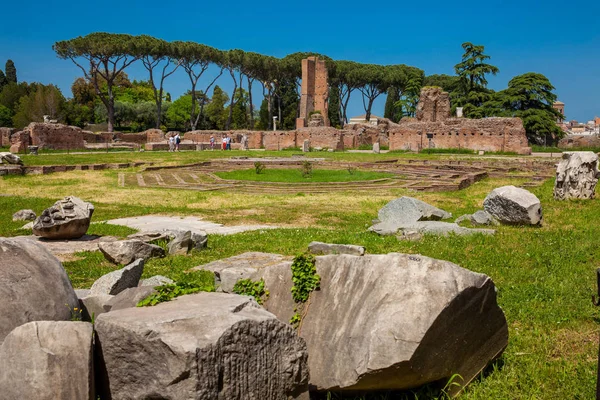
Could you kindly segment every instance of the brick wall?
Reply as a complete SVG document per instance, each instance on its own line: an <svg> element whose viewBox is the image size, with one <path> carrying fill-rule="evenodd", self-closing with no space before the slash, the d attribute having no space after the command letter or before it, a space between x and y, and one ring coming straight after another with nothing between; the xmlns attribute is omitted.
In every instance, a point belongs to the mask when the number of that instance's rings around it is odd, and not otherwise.
<svg viewBox="0 0 600 400"><path fill-rule="evenodd" d="M150 129L140 133L141 135L145 135L146 137L146 142L149 143L160 142L164 142L166 139L165 134L162 130L158 129Z"/></svg>
<svg viewBox="0 0 600 400"><path fill-rule="evenodd" d="M32 123L25 129L29 132L31 145L38 146L41 148L66 150L67 149L84 149L84 140L82 130L77 127L60 124L40 123Z"/></svg>
<svg viewBox="0 0 600 400"><path fill-rule="evenodd" d="M420 122L412 120L402 121L391 129L389 133L391 150L401 150L405 149L416 150L429 147L428 133L432 133L432 148L463 148L475 150L515 152L521 154L530 154L531 150L528 146L525 131L521 119L517 118L495 118L475 119L451 118L443 122Z"/></svg>
<svg viewBox="0 0 600 400"><path fill-rule="evenodd" d="M316 147L333 149L336 150L344 150L344 141L343 139L344 135L343 131L328 127L312 127L310 128L301 128L296 131L296 147L301 147L306 139L310 140L310 146L314 148Z"/></svg>
<svg viewBox="0 0 600 400"><path fill-rule="evenodd" d="M369 124L349 124L344 127L344 142L345 148L357 148L361 145L372 145L378 142L383 146L388 146L389 144L388 136L387 132L388 126L384 124L380 124L376 126Z"/></svg>
<svg viewBox="0 0 600 400"><path fill-rule="evenodd" d="M294 147L298 147L296 141L296 131L270 131L266 132L263 132L262 139L263 146L267 150L275 150Z"/></svg>

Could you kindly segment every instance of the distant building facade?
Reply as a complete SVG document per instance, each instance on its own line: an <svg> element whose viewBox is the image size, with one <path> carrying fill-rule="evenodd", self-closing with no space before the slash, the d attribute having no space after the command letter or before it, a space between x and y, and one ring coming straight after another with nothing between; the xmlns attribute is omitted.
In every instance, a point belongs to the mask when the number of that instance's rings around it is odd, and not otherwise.
<svg viewBox="0 0 600 400"><path fill-rule="evenodd" d="M378 124L378 120L382 118L373 114L371 114L370 119L369 121L366 121L366 114L361 114L363 115L355 116L350 118L348 124L365 124L376 125Z"/></svg>
<svg viewBox="0 0 600 400"><path fill-rule="evenodd" d="M559 112L564 116L565 114L564 109L565 111L565 103L564 103L560 101L557 101L553 103L553 108L557 110ZM558 118L556 122L559 124L563 123L564 119L565 118Z"/></svg>

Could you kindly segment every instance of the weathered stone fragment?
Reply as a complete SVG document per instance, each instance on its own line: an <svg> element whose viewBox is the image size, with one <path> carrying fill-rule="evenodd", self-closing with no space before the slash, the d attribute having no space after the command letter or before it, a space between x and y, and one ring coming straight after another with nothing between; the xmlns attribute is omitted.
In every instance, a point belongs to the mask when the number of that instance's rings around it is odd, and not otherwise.
<svg viewBox="0 0 600 400"><path fill-rule="evenodd" d="M303 141L303 145L302 150L304 152L310 152L310 149L311 145L310 140L306 139Z"/></svg>
<svg viewBox="0 0 600 400"><path fill-rule="evenodd" d="M144 259L138 259L121 269L109 273L101 277L95 281L90 290L91 295L107 294L112 295L116 295L128 288L137 287L144 268Z"/></svg>
<svg viewBox="0 0 600 400"><path fill-rule="evenodd" d="M65 271L59 260L55 257L42 245L30 239L16 239L0 238L0 300L0 344L10 331L16 327L31 321L50 320L58 321L71 319L72 310L79 307L79 302Z"/></svg>
<svg viewBox="0 0 600 400"><path fill-rule="evenodd" d="M107 312L111 310L110 302L115 296L107 294L95 294L89 293L86 297L80 298L80 303L83 309L82 314L83 320L87 321L91 321L101 314Z"/></svg>
<svg viewBox="0 0 600 400"><path fill-rule="evenodd" d="M309 244L308 249L309 252L316 255L339 254L347 254L361 256L365 254L365 248L362 246L351 245L345 244L331 244L320 242L313 241Z"/></svg>
<svg viewBox="0 0 600 400"><path fill-rule="evenodd" d="M0 397L5 400L19 400L23 399L50 400L95 399L94 392L93 347L92 345L93 331L92 325L86 322L46 321L28 322L16 328L6 337L0 349Z"/></svg>
<svg viewBox="0 0 600 400"><path fill-rule="evenodd" d="M147 231L143 231L134 234L128 235L127 238L130 239L140 240L147 243L154 243L162 240L167 241L172 239L175 235L169 232Z"/></svg>
<svg viewBox="0 0 600 400"><path fill-rule="evenodd" d="M56 202L53 206L43 211L41 215L34 221L33 234L49 239L76 239L85 235L89 227L94 209L93 205L73 196L70 196Z"/></svg>
<svg viewBox="0 0 600 400"><path fill-rule="evenodd" d="M450 218L451 214L428 204L420 200L405 196L391 201L378 211L378 219L380 223L393 225L399 228L407 224L419 221L436 221Z"/></svg>
<svg viewBox="0 0 600 400"><path fill-rule="evenodd" d="M235 284L239 280L249 278L258 270L283 263L290 264L286 261L290 259L281 255L275 254L256 252L248 252L221 260L217 260L207 264L194 267L192 271L204 270L213 272L215 275L215 287L220 291L231 293Z"/></svg>
<svg viewBox="0 0 600 400"><path fill-rule="evenodd" d="M542 210L540 200L532 193L524 189L513 186L504 186L493 190L484 200L484 209L501 223L515 225L539 225L542 221Z"/></svg>
<svg viewBox="0 0 600 400"><path fill-rule="evenodd" d="M188 231L183 232L178 232L173 240L169 244L169 254L178 254L182 255L186 254L193 249L200 250L206 247L208 239L208 235L204 232L203 233L199 233Z"/></svg>
<svg viewBox="0 0 600 400"><path fill-rule="evenodd" d="M465 384L472 380L492 360L501 354L507 344L508 332L506 320L502 311L497 304L495 287L489 276L469 271L449 262L421 256L392 253L385 255L366 255L361 257L346 255L316 256L316 269L321 278L320 289L312 293L298 332L306 340L309 352L310 384L320 391L361 391L406 389L441 380L446 381L455 374L461 374ZM252 279L264 279L270 294L264 306L284 322L290 319L296 306L289 292L292 286L290 266L281 265L259 270Z"/></svg>
<svg viewBox="0 0 600 400"><path fill-rule="evenodd" d="M440 221L419 221L412 224L408 224L401 228L400 231L415 231L424 234L447 236L451 233L462 236L465 235L480 234L491 235L495 234L495 230L489 229L477 229L461 227L459 224Z"/></svg>
<svg viewBox="0 0 600 400"><path fill-rule="evenodd" d="M107 305L111 309L108 311L113 311L132 307L136 307L139 302L152 294L156 292L153 287L149 286L140 286L126 289L108 301Z"/></svg>
<svg viewBox="0 0 600 400"><path fill-rule="evenodd" d="M598 154L589 151L583 152L567 152L563 153L563 157L557 167L556 174L556 179L554 189L554 198L558 200L575 199L593 199L595 195L595 190L600 174L598 167Z"/></svg>
<svg viewBox="0 0 600 400"><path fill-rule="evenodd" d="M13 214L12 219L14 221L34 221L37 217L34 211L29 209L26 209L18 211L17 212Z"/></svg>
<svg viewBox="0 0 600 400"><path fill-rule="evenodd" d="M378 219L374 221L374 225L368 229L381 235L395 235L402 231L417 232L423 234L429 234L446 235L450 233L454 233L460 235L466 235L479 233L488 234L494 234L494 230L472 229L461 227L455 223L450 223L439 221L441 219L451 218L451 214L430 205L417 199L405 197L393 200L379 210ZM398 239L403 240L402 234Z"/></svg>
<svg viewBox="0 0 600 400"><path fill-rule="evenodd" d="M483 210L478 210L471 216L470 220L473 225L498 225L498 223L491 214Z"/></svg>
<svg viewBox="0 0 600 400"><path fill-rule="evenodd" d="M269 400L292 399L308 399L308 377L306 345L290 326L279 321L271 314L260 307L249 297L215 293L200 293L179 297L173 301L150 307L138 307L112 311L98 317L95 327L102 356L100 372L106 377L106 397L114 400L155 398L211 400L224 399L260 399Z"/></svg>
<svg viewBox="0 0 600 400"><path fill-rule="evenodd" d="M373 144L373 153L378 154L380 153L380 144L377 142Z"/></svg>
<svg viewBox="0 0 600 400"><path fill-rule="evenodd" d="M165 253L164 249L156 245L146 243L140 240L126 240L101 243L98 246L100 250L108 260L116 264L121 264L123 265L132 263L135 259L142 259L146 261L151 258L156 257L163 257Z"/></svg>
<svg viewBox="0 0 600 400"><path fill-rule="evenodd" d="M23 162L20 157L16 155L9 152L0 152L0 164L4 164L2 163L8 164L23 165Z"/></svg>
<svg viewBox="0 0 600 400"><path fill-rule="evenodd" d="M141 280L138 285L139 287L146 286L153 287L165 285L174 283L175 282L171 279L167 277L159 275L156 275L149 278Z"/></svg>

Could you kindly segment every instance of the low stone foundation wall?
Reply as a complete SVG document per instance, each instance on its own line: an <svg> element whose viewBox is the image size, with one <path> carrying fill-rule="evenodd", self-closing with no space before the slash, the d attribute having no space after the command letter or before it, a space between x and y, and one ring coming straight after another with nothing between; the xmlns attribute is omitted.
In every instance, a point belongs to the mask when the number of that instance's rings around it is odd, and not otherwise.
<svg viewBox="0 0 600 400"><path fill-rule="evenodd" d="M522 121L518 118L492 118L478 119L450 118L440 122L428 122L409 120L400 122L389 127L390 150L406 150L419 151L430 147L429 133L431 137L431 148L453 149L462 148L476 151L481 150L489 152L514 152L520 154L531 154L531 149L528 145Z"/></svg>

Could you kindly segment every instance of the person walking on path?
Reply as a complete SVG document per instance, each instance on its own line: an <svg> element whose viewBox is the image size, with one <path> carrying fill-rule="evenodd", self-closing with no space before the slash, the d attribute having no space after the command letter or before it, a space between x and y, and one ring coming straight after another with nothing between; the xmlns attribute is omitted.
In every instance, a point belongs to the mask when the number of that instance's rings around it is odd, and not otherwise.
<svg viewBox="0 0 600 400"><path fill-rule="evenodd" d="M215 139L213 135L211 135L210 138L210 146L211 150L213 150L214 152Z"/></svg>
<svg viewBox="0 0 600 400"><path fill-rule="evenodd" d="M180 135L178 132L175 137L175 151L179 152L179 149L181 141Z"/></svg>
<svg viewBox="0 0 600 400"><path fill-rule="evenodd" d="M171 134L168 139L169 148L169 152L173 152L175 148L175 139L173 135Z"/></svg>
<svg viewBox="0 0 600 400"><path fill-rule="evenodd" d="M227 140L226 136L223 136L222 141L222 150L226 150L227 146Z"/></svg>
<svg viewBox="0 0 600 400"><path fill-rule="evenodd" d="M226 137L226 141L227 139L226 146L227 150L231 150L231 137L227 136Z"/></svg>

